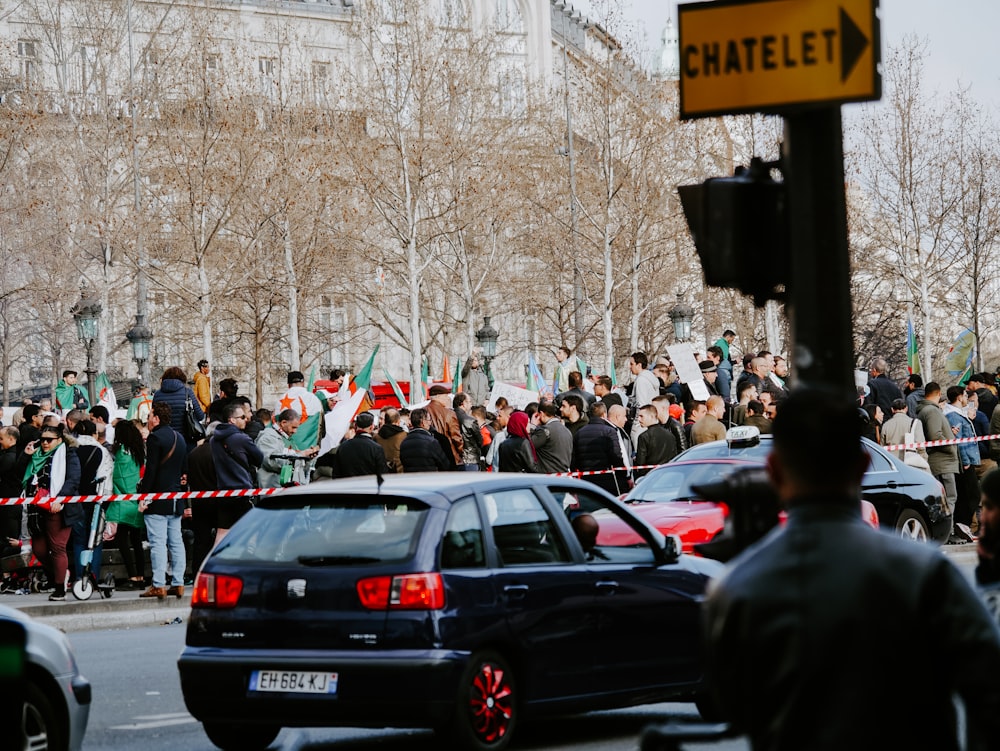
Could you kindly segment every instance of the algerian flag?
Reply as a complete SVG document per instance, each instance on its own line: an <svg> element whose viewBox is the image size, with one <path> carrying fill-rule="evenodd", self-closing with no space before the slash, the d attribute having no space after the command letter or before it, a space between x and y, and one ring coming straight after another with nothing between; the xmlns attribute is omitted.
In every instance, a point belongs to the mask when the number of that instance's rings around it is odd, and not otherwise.
<svg viewBox="0 0 1000 751"><path fill-rule="evenodd" d="M586 377L587 371L587 363L578 356L576 359L577 368L581 374L581 376Z"/></svg>
<svg viewBox="0 0 1000 751"><path fill-rule="evenodd" d="M970 364L957 383L958 386L965 387L972 376L973 366Z"/></svg>
<svg viewBox="0 0 1000 751"><path fill-rule="evenodd" d="M383 371L387 381L388 381L401 405L406 408L409 408L409 404L404 396L402 391L396 380L391 375L388 370L383 369Z"/></svg>
<svg viewBox="0 0 1000 751"><path fill-rule="evenodd" d="M306 388L310 391L314 391L314 389L316 378L316 366L314 363L310 372Z"/></svg>
<svg viewBox="0 0 1000 751"><path fill-rule="evenodd" d="M422 395L421 394L422 399L426 399L428 394L430 378L429 371L429 359L425 356L422 361L421 377ZM412 392L410 396L413 396Z"/></svg>
<svg viewBox="0 0 1000 751"><path fill-rule="evenodd" d="M116 397L111 382L106 373L102 372L98 374L95 382L98 404L103 405L108 410L109 418L109 422L115 418L118 406Z"/></svg>
<svg viewBox="0 0 1000 751"><path fill-rule="evenodd" d="M350 388L352 394L359 390L367 392L370 387L373 367L375 357L379 349L380 345L376 345L373 351L365 364L351 381Z"/></svg>
<svg viewBox="0 0 1000 751"><path fill-rule="evenodd" d="M612 387L616 387L618 383L617 380L616 368L613 354L609 358L609 368Z"/></svg>
<svg viewBox="0 0 1000 751"><path fill-rule="evenodd" d="M275 416L286 409L292 409L299 413L301 419L298 429L291 439L290 446L295 449L302 450L319 445L319 434L320 424L324 411L319 398L309 390L301 386L297 386L288 389L281 397L274 410Z"/></svg>
<svg viewBox="0 0 1000 751"><path fill-rule="evenodd" d="M333 409L325 415L325 434L318 453L322 455L339 445L349 426L351 421L359 411L361 404L367 393L367 388L358 387L352 393L336 402Z"/></svg>
<svg viewBox="0 0 1000 751"><path fill-rule="evenodd" d="M460 357L456 363L452 392L455 394L459 393L462 389L462 380L461 371L462 363Z"/></svg>

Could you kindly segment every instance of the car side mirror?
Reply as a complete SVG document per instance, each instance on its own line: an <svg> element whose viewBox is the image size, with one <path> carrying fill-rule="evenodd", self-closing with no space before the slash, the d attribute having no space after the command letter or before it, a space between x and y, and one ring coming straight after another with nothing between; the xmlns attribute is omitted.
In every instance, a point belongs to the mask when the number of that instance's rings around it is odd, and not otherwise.
<svg viewBox="0 0 1000 751"><path fill-rule="evenodd" d="M669 562L676 562L682 553L682 545L680 537L674 534L665 536L663 548L664 554Z"/></svg>

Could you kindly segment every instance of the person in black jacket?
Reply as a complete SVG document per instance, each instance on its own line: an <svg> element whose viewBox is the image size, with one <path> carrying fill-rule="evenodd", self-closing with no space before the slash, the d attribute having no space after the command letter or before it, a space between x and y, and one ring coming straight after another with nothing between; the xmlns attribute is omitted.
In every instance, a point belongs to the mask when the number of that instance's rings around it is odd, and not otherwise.
<svg viewBox="0 0 1000 751"><path fill-rule="evenodd" d="M25 446L39 439L40 435L40 431L43 424L43 416L41 412L41 408L36 404L28 404L23 409L24 420L19 427L19 435L16 447L18 454L24 451Z"/></svg>
<svg viewBox="0 0 1000 751"><path fill-rule="evenodd" d="M605 419L606 407L598 401L591 409L589 422L581 427L574 436L573 462L570 469L584 471L605 470L625 466L618 435L618 429ZM608 472L603 474L590 475L583 478L617 496L628 489L620 487L616 472Z"/></svg>
<svg viewBox="0 0 1000 751"><path fill-rule="evenodd" d="M994 470L984 475L980 487L982 496L981 501L979 536L977 543L977 552L978 562L975 571L976 584L983 586L1000 583L1000 471Z"/></svg>
<svg viewBox="0 0 1000 751"><path fill-rule="evenodd" d="M507 427L507 438L499 445L499 472L526 472L535 473L539 472L537 454L528 434L528 427L529 419L527 413L516 409L510 416Z"/></svg>
<svg viewBox="0 0 1000 751"><path fill-rule="evenodd" d="M373 438L374 417L369 411L359 413L355 420L355 437L341 443L338 449L334 471L334 476L339 478L357 476L375 475L380 476L391 471L387 462L383 448Z"/></svg>
<svg viewBox="0 0 1000 751"><path fill-rule="evenodd" d="M676 439L668 427L659 422L656 406L650 405L644 405L639 409L638 418L640 423L645 429L638 437L636 450L635 465L639 467L646 465L657 465L666 463L678 453ZM651 469L640 469L635 471L637 476L642 476L648 473Z"/></svg>
<svg viewBox="0 0 1000 751"><path fill-rule="evenodd" d="M539 405L538 419L540 424L531 433L531 440L535 450L539 465L539 471L543 473L569 472L572 459L573 443L573 436L559 417L559 410L553 402L545 402Z"/></svg>
<svg viewBox="0 0 1000 751"><path fill-rule="evenodd" d="M149 543L152 574L151 586L138 596L144 598L156 597L162 599L169 593L179 598L183 596L186 558L182 535L181 520L186 503L180 499L160 499L152 501L140 501L140 508L145 514L145 524ZM138 489L140 493L178 492L182 491L182 478L187 472L187 445L183 436L171 426L171 407L167 402L154 400L147 423L150 432L146 442L146 463L144 473ZM171 585L167 590L166 577L169 550Z"/></svg>
<svg viewBox="0 0 1000 751"><path fill-rule="evenodd" d="M16 446L19 434L18 429L10 426L0 428L0 498L17 498L22 490L21 477L17 470L17 462L18 454ZM0 552L8 547L20 548L22 505L0 505Z"/></svg>
<svg viewBox="0 0 1000 751"><path fill-rule="evenodd" d="M243 404L234 400L223 410L227 421L217 424L210 440L218 490L251 489L255 487L256 472L263 462L263 452L244 431L248 418ZM217 499L217 521L216 544L221 540L236 521L249 511L252 505L248 496Z"/></svg>
<svg viewBox="0 0 1000 751"><path fill-rule="evenodd" d="M962 573L935 546L923 545L872 529L859 518L858 506L869 457L862 444L856 406L845 391L804 387L790 394L776 415L767 471L781 506L787 509L787 522L742 552L709 586L702 613L707 652L706 676L719 720L730 721L735 732L748 734L753 749L959 749L956 695L962 704L966 734L960 747L976 751L1000 748L1000 641L996 624ZM911 655L925 651L929 633L944 660L913 660ZM893 648L872 661L868 646L892 642ZM810 437L823 436L821 452ZM894 717L891 728L877 718Z"/></svg>
<svg viewBox="0 0 1000 751"><path fill-rule="evenodd" d="M453 460L446 454L439 441L430 433L431 419L427 411L421 407L411 413L411 430L400 446L400 460L405 472L450 471L453 467Z"/></svg>
<svg viewBox="0 0 1000 751"><path fill-rule="evenodd" d="M452 406L458 420L463 441L462 464L461 468L467 471L479 471L481 462L483 458L482 443L482 436L478 422L470 413L471 406L469 394L460 392L454 396Z"/></svg>
<svg viewBox="0 0 1000 751"><path fill-rule="evenodd" d="M184 423L186 406L190 404L195 417L200 422L204 422L205 415L191 388L186 385L186 375L181 368L173 366L166 369L162 375L160 388L153 394L153 401L162 401L170 405L170 426L179 433L184 441L182 447L188 454L198 442L184 439L185 433Z"/></svg>

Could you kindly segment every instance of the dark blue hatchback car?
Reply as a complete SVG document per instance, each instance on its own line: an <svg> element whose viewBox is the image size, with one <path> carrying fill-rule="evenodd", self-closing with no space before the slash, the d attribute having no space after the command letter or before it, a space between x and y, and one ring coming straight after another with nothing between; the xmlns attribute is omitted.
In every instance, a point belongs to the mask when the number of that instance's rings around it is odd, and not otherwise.
<svg viewBox="0 0 1000 751"><path fill-rule="evenodd" d="M224 749L266 748L285 726L429 727L447 735L451 748L494 749L504 748L521 718L697 697L702 679L699 608L708 579L722 569L717 562L680 554L677 540L662 536L593 484L532 474L446 474L389 476L380 488L373 477L321 482L267 496L230 531L199 571L179 670L185 702L213 742Z"/></svg>

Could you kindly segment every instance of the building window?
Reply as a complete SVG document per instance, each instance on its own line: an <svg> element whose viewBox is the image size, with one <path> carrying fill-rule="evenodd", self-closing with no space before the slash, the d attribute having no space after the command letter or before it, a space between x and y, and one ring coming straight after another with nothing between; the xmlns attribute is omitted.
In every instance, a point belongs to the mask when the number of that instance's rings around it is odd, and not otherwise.
<svg viewBox="0 0 1000 751"><path fill-rule="evenodd" d="M442 27L447 28L465 28L467 25L465 8L462 0L439 0L439 22Z"/></svg>
<svg viewBox="0 0 1000 751"><path fill-rule="evenodd" d="M258 78L261 94L269 100L275 100L277 96L277 79L276 75L277 67L277 62L276 58L270 57L259 57L257 61L258 63Z"/></svg>
<svg viewBox="0 0 1000 751"><path fill-rule="evenodd" d="M327 344L324 358L326 363L334 367L341 366L348 362L347 351L345 344L346 316L344 309L335 305L329 296L321 296L320 303L320 323L323 339Z"/></svg>
<svg viewBox="0 0 1000 751"><path fill-rule="evenodd" d="M206 53L204 57L205 70L211 77L221 73L221 55L217 53Z"/></svg>
<svg viewBox="0 0 1000 751"><path fill-rule="evenodd" d="M38 77L38 43L33 40L19 40L17 44L18 56L19 75L25 88L30 88L37 83Z"/></svg>
<svg viewBox="0 0 1000 751"><path fill-rule="evenodd" d="M524 78L521 72L517 70L506 70L499 73L498 86L499 110L504 115L508 117L519 117L524 115L526 111L526 94Z"/></svg>
<svg viewBox="0 0 1000 751"><path fill-rule="evenodd" d="M326 106L328 103L328 99L331 76L331 65L329 62L317 61L313 61L311 65L311 79L312 99L314 104L318 106Z"/></svg>
<svg viewBox="0 0 1000 751"><path fill-rule="evenodd" d="M496 5L496 10L497 28L501 31L514 34L520 34L524 33L524 25L519 6L517 0L497 0Z"/></svg>

